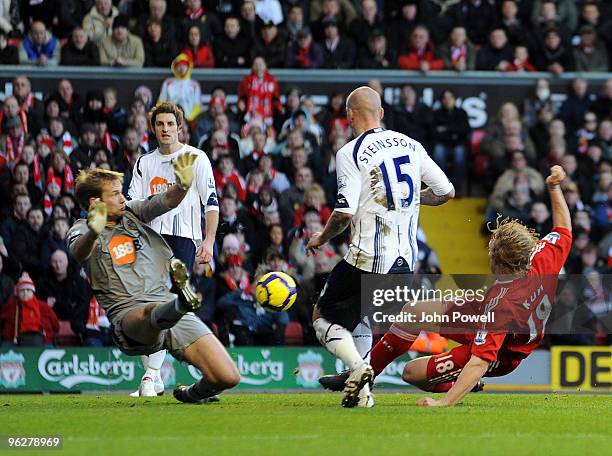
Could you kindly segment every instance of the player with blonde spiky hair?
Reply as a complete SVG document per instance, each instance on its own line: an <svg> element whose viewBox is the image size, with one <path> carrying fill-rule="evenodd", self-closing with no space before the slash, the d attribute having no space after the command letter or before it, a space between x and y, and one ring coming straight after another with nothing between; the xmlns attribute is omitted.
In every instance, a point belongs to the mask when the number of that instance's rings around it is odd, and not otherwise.
<svg viewBox="0 0 612 456"><path fill-rule="evenodd" d="M539 240L538 234L532 229L526 227L516 220L502 219L500 215L497 221L497 227L491 230L491 237L488 244L489 253L489 257L492 267L501 268L508 271L529 271L531 267L530 260L530 255L534 247Z"/></svg>
<svg viewBox="0 0 612 456"><path fill-rule="evenodd" d="M485 376L503 376L511 372L538 347L544 336L544 327L555 300L557 277L568 257L572 242L571 217L560 186L566 175L561 166L553 166L546 181L552 208L553 230L540 241L536 233L514 220L504 220L493 230L489 245L489 254L491 270L498 279L488 292L482 304L482 313L493 310L504 318L502 324L493 325L494 331L488 332L489 326L485 325L475 334L448 334L449 337L463 344L445 353L412 361L404 368L403 379L427 391L447 392L440 401L427 397L417 401L420 406L445 406L457 404ZM505 331L499 331L503 324Z"/></svg>

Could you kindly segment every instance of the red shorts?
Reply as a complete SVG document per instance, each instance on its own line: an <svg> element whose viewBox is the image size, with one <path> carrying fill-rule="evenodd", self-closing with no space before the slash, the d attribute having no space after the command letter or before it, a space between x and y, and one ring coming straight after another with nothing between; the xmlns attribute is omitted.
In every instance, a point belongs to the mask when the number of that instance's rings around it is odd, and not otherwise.
<svg viewBox="0 0 612 456"><path fill-rule="evenodd" d="M432 356L429 359L427 367L427 379L429 384L437 384L456 380L461 371L471 358L471 354L470 343L456 347L447 352ZM492 363L485 374L488 377L496 377L506 375L514 370L519 365L521 360L506 358L500 356L497 361ZM462 342L456 339L464 339L467 343L470 335L464 338L459 335L453 335L452 339Z"/></svg>

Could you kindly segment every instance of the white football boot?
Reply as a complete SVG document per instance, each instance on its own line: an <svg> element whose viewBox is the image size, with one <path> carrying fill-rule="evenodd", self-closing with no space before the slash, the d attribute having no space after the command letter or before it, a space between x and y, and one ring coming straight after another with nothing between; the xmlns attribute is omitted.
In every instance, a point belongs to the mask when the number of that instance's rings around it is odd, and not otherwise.
<svg viewBox="0 0 612 456"><path fill-rule="evenodd" d="M370 408L374 407L375 401L374 402L374 397L372 393L367 393L367 394L360 396L357 405L357 407L362 408Z"/></svg>
<svg viewBox="0 0 612 456"><path fill-rule="evenodd" d="M160 396L164 394L165 387L162 379L160 375L156 375L152 378L150 374L145 374L142 379L138 390L129 394L132 397L151 397Z"/></svg>
<svg viewBox="0 0 612 456"><path fill-rule="evenodd" d="M342 401L342 407L353 408L359 403L359 393L366 384L372 386L374 377L373 369L369 364L364 363L352 371L345 383L344 394Z"/></svg>

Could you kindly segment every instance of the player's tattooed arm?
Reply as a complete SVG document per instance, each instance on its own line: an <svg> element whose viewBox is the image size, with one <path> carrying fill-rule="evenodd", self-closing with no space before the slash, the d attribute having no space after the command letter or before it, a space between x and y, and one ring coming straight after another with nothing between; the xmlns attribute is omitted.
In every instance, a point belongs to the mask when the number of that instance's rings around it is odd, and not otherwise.
<svg viewBox="0 0 612 456"><path fill-rule="evenodd" d="M323 231L319 233L314 233L309 242L307 248L317 248L340 234L349 226L352 216L351 214L340 212L334 209Z"/></svg>
<svg viewBox="0 0 612 456"><path fill-rule="evenodd" d="M454 198L454 190L447 194L438 196L434 194L433 190L429 187L420 192L420 205L435 206L442 205L452 198Z"/></svg>

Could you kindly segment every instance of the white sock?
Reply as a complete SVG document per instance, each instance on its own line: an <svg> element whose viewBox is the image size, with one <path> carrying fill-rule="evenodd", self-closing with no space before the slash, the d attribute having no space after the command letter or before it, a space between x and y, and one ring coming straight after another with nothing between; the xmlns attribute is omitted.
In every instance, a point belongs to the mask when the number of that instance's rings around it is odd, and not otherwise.
<svg viewBox="0 0 612 456"><path fill-rule="evenodd" d="M352 336L356 347L361 357L366 363L370 363L370 355L372 347L372 331L369 325L369 320L366 316L353 331ZM359 397L365 397L370 394L370 386L366 383L360 391L359 393Z"/></svg>
<svg viewBox="0 0 612 456"><path fill-rule="evenodd" d="M370 327L368 318L367 317L353 330L352 335L355 345L360 355L365 362L368 363L370 362L370 354L372 347L372 332Z"/></svg>
<svg viewBox="0 0 612 456"><path fill-rule="evenodd" d="M318 318L313 324L317 337L320 342L328 351L341 360L352 370L364 363L362 358L356 348L352 335L348 330L337 324L333 324L323 318Z"/></svg>
<svg viewBox="0 0 612 456"><path fill-rule="evenodd" d="M154 378L160 375L160 370L163 364L164 358L165 360L166 350L161 350L148 356L143 356L143 364L145 367L145 375L153 376Z"/></svg>

